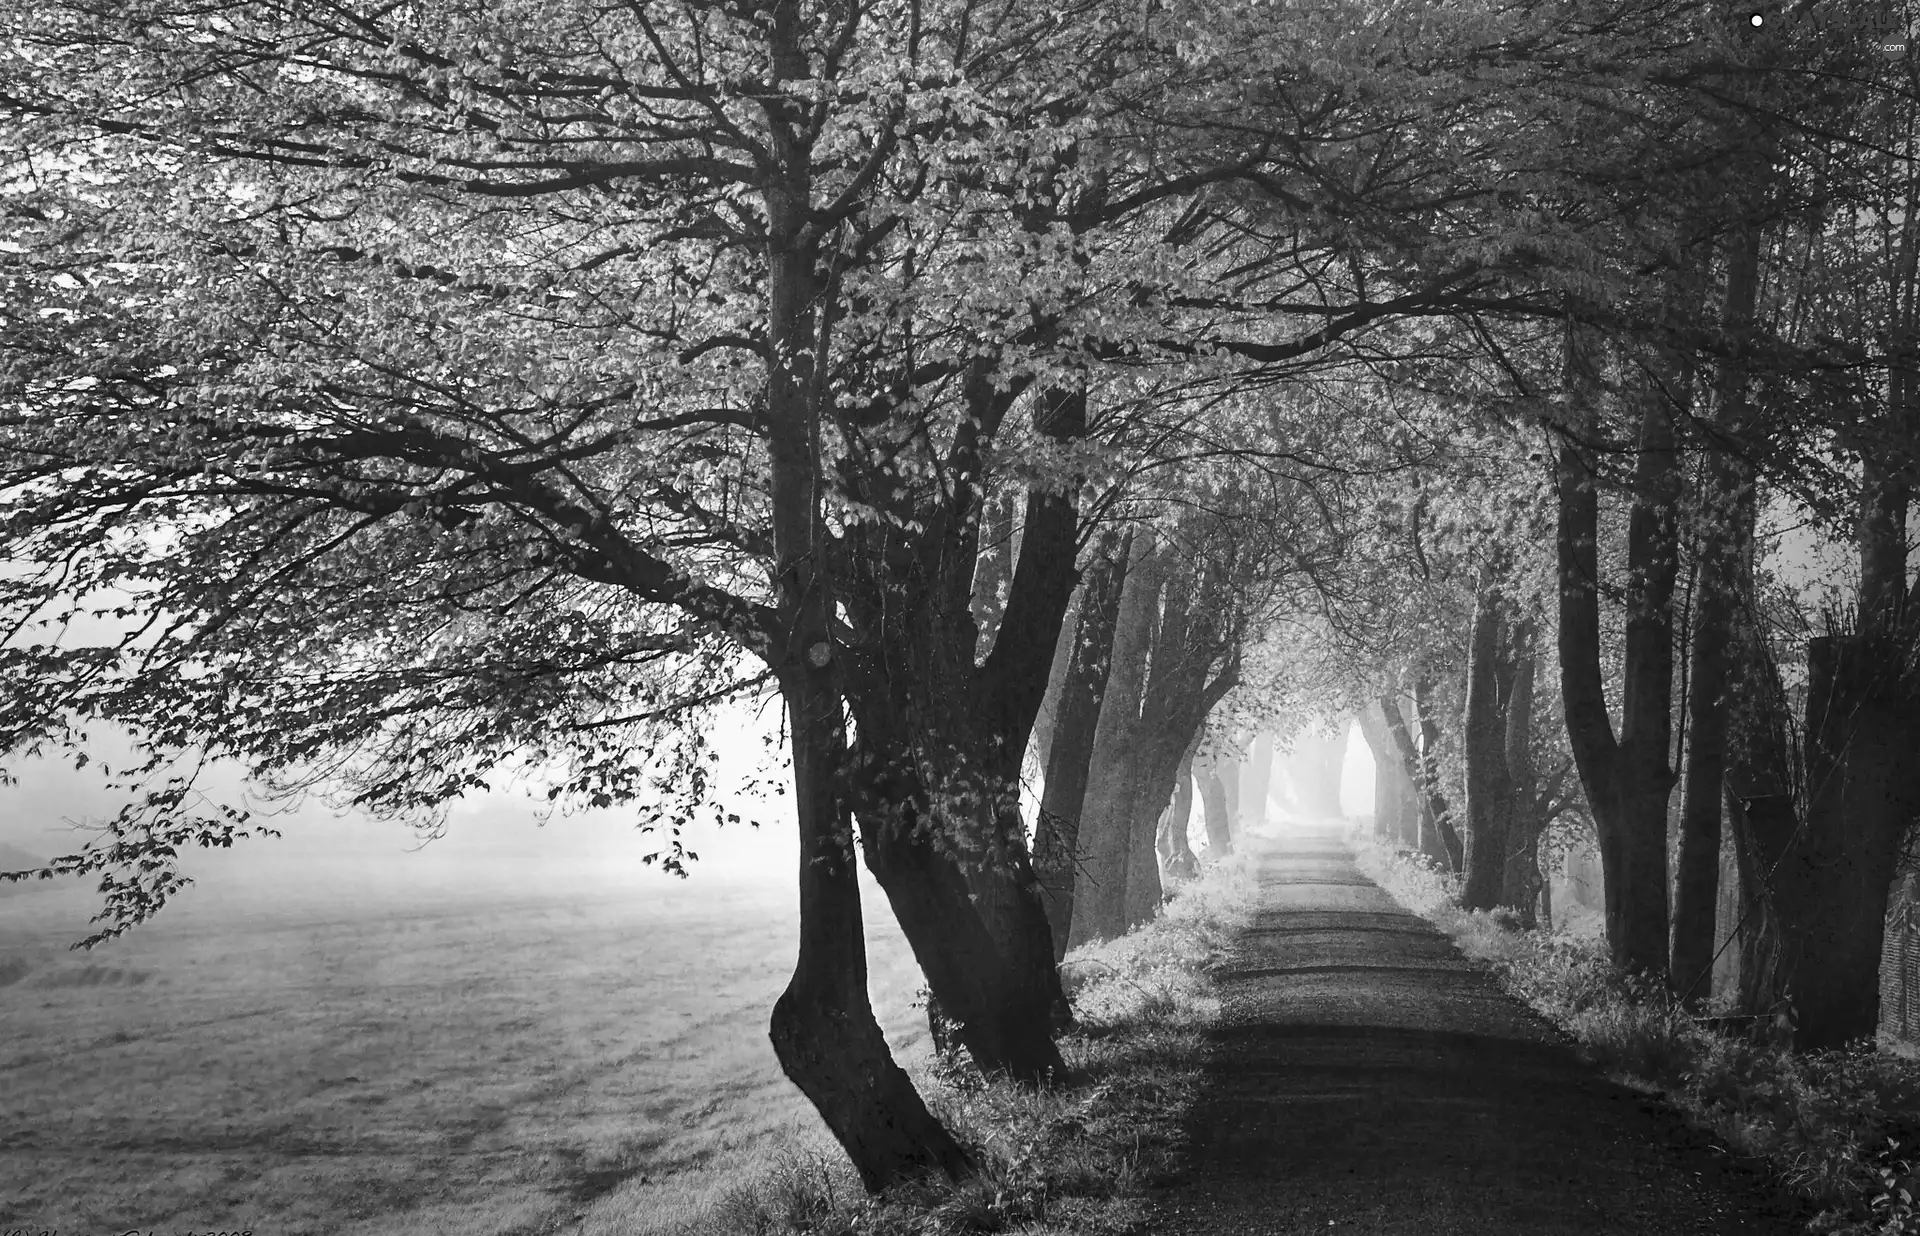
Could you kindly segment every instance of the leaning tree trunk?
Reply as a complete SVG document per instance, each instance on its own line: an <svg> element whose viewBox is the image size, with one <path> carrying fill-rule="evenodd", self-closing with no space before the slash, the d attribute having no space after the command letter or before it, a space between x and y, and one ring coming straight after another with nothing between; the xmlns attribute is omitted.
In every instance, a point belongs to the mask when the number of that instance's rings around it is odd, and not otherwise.
<svg viewBox="0 0 1920 1236"><path fill-rule="evenodd" d="M1187 688L1188 647L1196 580L1192 570L1182 567L1167 571L1160 622L1155 632L1139 722L1132 730L1127 762L1137 775L1128 824L1126 891L1122 902L1124 931L1149 921L1156 915L1164 898L1155 845L1158 821L1172 795L1172 778L1192 730L1172 728L1173 717L1181 710L1177 695Z"/></svg>
<svg viewBox="0 0 1920 1236"><path fill-rule="evenodd" d="M1399 748L1393 739L1379 701L1375 702L1359 714L1359 723L1374 762L1374 833L1376 840L1389 844L1409 848L1418 841L1407 842L1408 837L1417 838L1418 823L1414 788L1408 778Z"/></svg>
<svg viewBox="0 0 1920 1236"><path fill-rule="evenodd" d="M1628 535L1627 609L1621 726L1616 738L1605 700L1598 603L1598 496L1592 464L1573 434L1563 434L1556 460L1561 682L1569 740L1598 832L1604 881L1606 933L1613 962L1626 969L1663 973L1668 949L1667 806L1674 778L1669 765L1673 668L1672 602L1679 559L1675 527L1681 475L1672 419L1660 392L1646 391L1640 395L1641 426ZM1576 397L1589 397L1598 384L1575 347L1569 347L1569 368Z"/></svg>
<svg viewBox="0 0 1920 1236"><path fill-rule="evenodd" d="M799 901L799 955L791 981L773 1009L769 1036L784 1073L808 1097L849 1156L865 1187L874 1192L932 1169L956 1178L973 1170L969 1156L927 1109L906 1073L894 1061L869 1003L865 943L853 837L848 813L835 788L836 735L841 711L839 695L829 684L806 682L813 674L797 674L788 694L793 738L793 770L800 838Z"/></svg>
<svg viewBox="0 0 1920 1236"><path fill-rule="evenodd" d="M1035 837L1035 869L1040 882L1056 961L1066 953L1073 910L1075 877L1078 865L1082 813L1127 567L1132 538L1109 532L1102 537L1083 583L1077 632L1071 641L1070 662L1061 687Z"/></svg>
<svg viewBox="0 0 1920 1236"><path fill-rule="evenodd" d="M1035 764L1044 778L1050 765L1053 740L1060 711L1060 704L1072 665L1072 653L1076 645L1081 624L1080 607L1084 581L1063 620L1061 632L1049 670L1046 689L1035 722L1029 745Z"/></svg>
<svg viewBox="0 0 1920 1236"><path fill-rule="evenodd" d="M1215 763L1210 763L1202 772L1199 779L1199 790L1208 842L1206 855L1209 862L1216 861L1232 853L1229 800L1226 787Z"/></svg>
<svg viewBox="0 0 1920 1236"><path fill-rule="evenodd" d="M767 375L769 489L778 614L786 645L770 649L790 719L801 861L799 886L800 946L796 969L770 1020L769 1037L784 1072L809 1098L852 1161L865 1186L873 1191L930 1169L957 1176L970 1170L969 1158L927 1109L910 1081L893 1061L873 1015L866 988L865 945L850 828L838 776L845 753L841 667L832 653L833 588L825 570L827 539L819 501L822 469L816 443L820 414L811 364L815 308L822 300L817 249L792 205L810 200L809 157L786 159L782 183L767 194L768 355L776 358Z"/></svg>
<svg viewBox="0 0 1920 1236"><path fill-rule="evenodd" d="M983 500L980 524L978 553L970 594L970 606L976 629L975 662L984 662L993 646L1006 605L1013 572L1015 515L1013 490L1002 486Z"/></svg>
<svg viewBox="0 0 1920 1236"><path fill-rule="evenodd" d="M1463 850L1457 858L1454 851L1444 844L1440 826L1449 816L1449 807L1435 767L1417 748L1398 700L1388 696L1380 699L1383 716L1395 748L1399 753L1402 772L1417 791L1416 835L1407 839L1409 846L1431 857L1436 857L1451 871L1460 872L1464 857Z"/></svg>
<svg viewBox="0 0 1920 1236"><path fill-rule="evenodd" d="M1163 892L1159 871L1150 867L1155 855L1152 826L1161 808L1173 795L1183 756L1197 741L1212 708L1237 681L1237 660L1226 645L1223 612L1231 604L1224 580L1211 568L1199 572L1190 568L1176 571L1168 581L1162 619L1156 638L1132 763L1141 777L1135 803L1134 866L1129 870L1126 924L1130 929L1157 915ZM1209 683L1208 676L1224 656L1227 666Z"/></svg>
<svg viewBox="0 0 1920 1236"><path fill-rule="evenodd" d="M1148 537L1138 536L1129 565L1117 617L1107 687L1101 703L1080 832L1082 860L1077 869L1069 941L1073 945L1120 935L1125 929L1126 890L1132 822L1139 779L1134 754L1162 581L1169 565L1166 555L1155 551Z"/></svg>
<svg viewBox="0 0 1920 1236"><path fill-rule="evenodd" d="M1506 712L1502 681L1510 676L1505 661L1505 627L1502 601L1488 571L1483 571L1471 626L1466 707L1463 721L1466 785L1465 881L1460 904L1466 910L1491 910L1502 903L1516 791L1506 760Z"/></svg>
<svg viewBox="0 0 1920 1236"><path fill-rule="evenodd" d="M1413 685L1415 716L1421 735L1420 775L1427 788L1432 811L1431 827L1422 836L1422 850L1436 861L1443 862L1454 872L1464 873L1464 842L1456 826L1454 813L1445 809L1446 801L1441 789L1443 783L1438 758L1440 743L1437 706L1433 698L1433 683L1423 675L1416 678Z"/></svg>
<svg viewBox="0 0 1920 1236"><path fill-rule="evenodd" d="M977 632L969 605L978 532L963 495L929 525L928 538L909 555L889 558L887 529L859 529L846 553L865 572L847 607L856 627L877 633L878 657L848 651L846 698L858 729L850 782L865 855L927 979L929 991L982 1071L1038 1084L1065 1068L1052 1034L1067 1012L1045 910L1019 811L1020 768L1074 582L1077 518L1069 499L1038 490L1028 494L1019 555L993 645L984 662L976 660Z"/></svg>

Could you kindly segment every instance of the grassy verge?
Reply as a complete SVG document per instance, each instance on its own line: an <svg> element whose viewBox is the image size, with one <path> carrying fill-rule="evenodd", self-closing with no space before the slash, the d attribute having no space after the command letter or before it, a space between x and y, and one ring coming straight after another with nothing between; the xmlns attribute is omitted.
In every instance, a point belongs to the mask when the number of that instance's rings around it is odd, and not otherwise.
<svg viewBox="0 0 1920 1236"><path fill-rule="evenodd" d="M736 1183L666 1214L639 1215L597 1231L635 1236L943 1236L989 1232L1036 1236L1116 1236L1144 1231L1146 1188L1171 1168L1182 1136L1181 1119L1198 1092L1204 1032L1220 1009L1208 971L1252 913L1255 886L1244 862L1228 859L1180 889L1159 918L1122 938L1073 951L1062 968L1079 1024L1060 1044L1073 1076L1063 1084L1039 1091L983 1080L959 1062L939 1062L914 1072L928 1103L983 1164L978 1176L956 1184L936 1180L897 1189L884 1198L866 1198L837 1150L821 1140L802 1145Z"/></svg>
<svg viewBox="0 0 1920 1236"><path fill-rule="evenodd" d="M1365 842L1358 847L1360 868L1409 908L1451 935L1465 954L1488 963L1506 988L1573 1036L1587 1057L1625 1083L1661 1092L1670 1102L1721 1137L1735 1152L1765 1162L1782 1182L1820 1209L1809 1230L1834 1236L1920 1233L1920 1062L1872 1046L1803 1055L1713 1033L1672 1007L1663 988L1617 974L1607 962L1603 941L1595 935L1519 929L1506 914L1461 911L1454 903L1458 880L1420 861Z"/></svg>

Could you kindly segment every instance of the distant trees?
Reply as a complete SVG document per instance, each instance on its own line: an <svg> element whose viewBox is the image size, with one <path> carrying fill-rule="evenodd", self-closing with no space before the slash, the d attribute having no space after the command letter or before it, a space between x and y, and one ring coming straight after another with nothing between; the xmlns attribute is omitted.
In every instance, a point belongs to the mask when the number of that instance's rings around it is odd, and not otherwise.
<svg viewBox="0 0 1920 1236"><path fill-rule="evenodd" d="M30 750L100 720L128 726L155 756L236 755L262 776L330 785L363 807L430 816L515 754L555 770L557 796L604 804L666 793L669 830L706 796L697 730L674 723L704 703L771 683L786 700L803 855L801 958L771 1031L780 1056L875 1187L912 1171L967 1166L886 1057L859 981L855 838L976 1063L1034 1081L1057 1072L1058 972L1014 791L1103 473L1168 452L1147 412L1249 370L1275 382L1355 331L1474 294L1470 263L1406 285L1341 225L1314 132L1258 150L1227 136L1163 157L1158 99L1211 109L1220 64L1202 58L1169 90L1189 27L1138 12L780 5L771 8L322 10L148 5L136 14L54 3L4 72L13 175L2 487L14 573L0 587L14 632L103 603L140 629L84 647L15 637L5 646L0 746ZM109 873L113 933L153 913L177 887L176 846L237 835L234 817L194 815L189 777L143 800L65 869ZM983 526L1006 587L973 606ZM1338 256L1353 275L1302 296L1301 274ZM1233 453L1233 419L1212 418L1199 453ZM1276 134L1310 113L1264 98ZM1314 97L1334 90L1332 62L1299 82ZM1017 508L1018 556L1000 538L1006 500ZM1202 10L1224 38L1248 15Z"/></svg>
<svg viewBox="0 0 1920 1236"><path fill-rule="evenodd" d="M1059 1073L1060 951L1150 916L1160 894L1155 826L1192 752L1209 834L1224 846L1229 785L1201 730L1277 613L1318 622L1377 752L1392 754L1401 834L1468 877L1470 903L1533 907L1539 829L1568 809L1574 767L1600 838L1613 957L1694 990L1707 965L1721 791L1743 874L1746 1005L1796 1001L1809 1044L1858 1034L1891 858L1913 815L1911 681L1913 644L1905 524L1913 473L1912 106L1873 83L1865 48L1731 32L1706 4L1465 6L1386 18L1357 6L923 4L749 6L332 8L47 4L0 74L10 148L0 465L9 571L0 577L0 752L75 746L88 723L125 725L161 765L213 754L395 814L431 816L512 757L548 770L556 797L599 804L655 799L668 835L708 798L697 710L769 686L784 699L802 844L800 961L771 1025L777 1051L872 1185L971 1165L890 1060L866 1002L854 852L871 868L975 1064L1036 1084ZM1809 646L1809 696L1791 700L1754 623L1760 483L1849 524L1862 562L1857 617ZM142 798L66 870L104 874L110 935L152 914L179 886L176 849L240 836L238 814L193 811L190 774ZM1679 762L1677 665L1694 685L1672 935L1667 822ZM1056 668L1040 818L1030 847L1018 793L1028 742ZM1790 705L1808 709L1797 785L1779 784ZM120 628L91 642L61 633L94 609ZM1557 649L1559 692L1536 690L1544 647ZM1754 103L1786 83L1796 109Z"/></svg>

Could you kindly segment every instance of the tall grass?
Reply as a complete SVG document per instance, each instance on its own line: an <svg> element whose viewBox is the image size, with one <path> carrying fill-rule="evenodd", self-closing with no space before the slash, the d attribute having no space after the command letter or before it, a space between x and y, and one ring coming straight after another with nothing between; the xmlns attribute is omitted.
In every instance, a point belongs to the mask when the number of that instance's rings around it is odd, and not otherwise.
<svg viewBox="0 0 1920 1236"><path fill-rule="evenodd" d="M1920 1233L1920 1061L1864 1043L1847 1050L1795 1054L1785 1047L1717 1034L1674 1005L1663 987L1642 977L1622 975L1609 964L1603 940L1591 933L1519 929L1508 913L1464 912L1454 904L1458 879L1418 860L1363 841L1358 848L1360 868L1404 904L1450 934L1465 954L1485 962L1508 990L1572 1035L1586 1057L1625 1083L1659 1091L1696 1122L1714 1130L1735 1152L1764 1162L1784 1185L1815 1204L1818 1213L1808 1230L1835 1236Z"/></svg>
<svg viewBox="0 0 1920 1236"><path fill-rule="evenodd" d="M986 1079L952 1061L917 1070L916 1080L936 1114L978 1158L979 1174L958 1183L930 1179L894 1189L881 1199L864 1196L844 1158L821 1140L798 1144L736 1183L666 1212L611 1205L582 1229L591 1236L938 1236L995 1232L1035 1236L1117 1236L1142 1230L1146 1189L1170 1171L1182 1136L1182 1121L1199 1088L1204 1031L1220 1010L1208 970L1251 916L1257 890L1246 862L1229 858L1180 888L1156 919L1123 937L1074 950L1062 967L1078 1024L1060 1043L1071 1075L1049 1087L1034 1089Z"/></svg>

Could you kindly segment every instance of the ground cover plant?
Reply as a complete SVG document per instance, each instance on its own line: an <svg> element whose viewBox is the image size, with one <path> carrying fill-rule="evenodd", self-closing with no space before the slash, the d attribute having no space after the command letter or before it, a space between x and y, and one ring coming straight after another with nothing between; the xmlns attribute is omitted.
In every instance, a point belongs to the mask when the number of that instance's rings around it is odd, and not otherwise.
<svg viewBox="0 0 1920 1236"><path fill-rule="evenodd" d="M1203 1034L1220 1010L1209 968L1229 950L1235 930L1249 920L1256 890L1246 862L1229 858L1179 887L1157 918L1122 937L1074 949L1063 964L1078 1025L1061 1039L1070 1074L1063 1083L1037 1089L981 1078L958 1060L929 1062L915 1077L935 1111L977 1158L979 1174L956 1183L934 1176L872 1198L862 1193L851 1169L823 1138L790 1146L748 1178L668 1211L608 1211L581 1229L588 1236L941 1236L1006 1231L1024 1236L1104 1236L1144 1232L1146 1189L1173 1169L1179 1153L1183 1115L1197 1094L1203 1057Z"/></svg>
<svg viewBox="0 0 1920 1236"><path fill-rule="evenodd" d="M1627 1084L1657 1090L1693 1120L1711 1129L1737 1154L1760 1160L1780 1181L1819 1208L1809 1230L1839 1236L1920 1233L1920 1061L1863 1042L1847 1048L1795 1053L1779 1042L1719 1034L1672 1001L1665 984L1622 974L1609 963L1603 938L1589 932L1519 927L1510 911L1462 911L1455 903L1460 877L1437 869L1429 860L1368 841L1359 845L1359 867L1403 904L1448 933L1465 954L1489 965L1504 987L1571 1035L1587 1058Z"/></svg>

